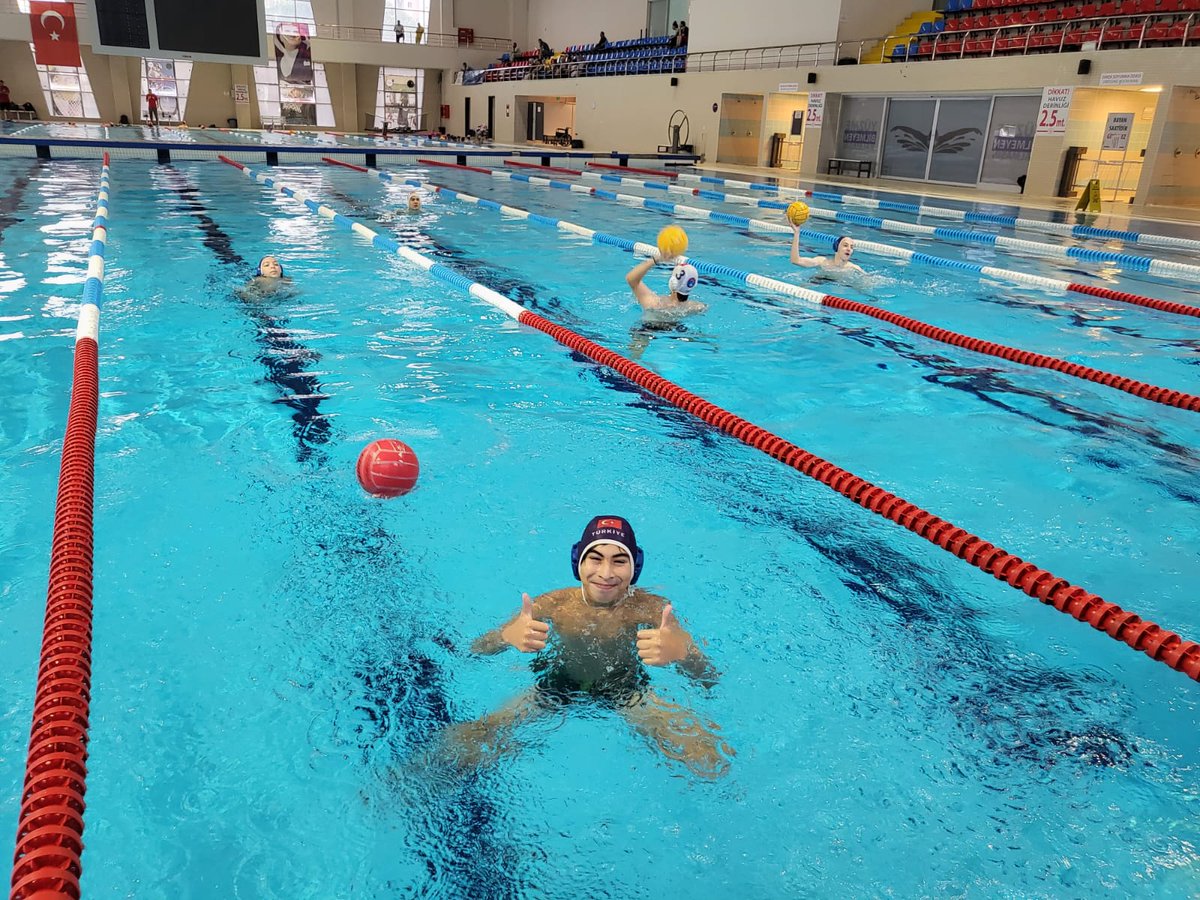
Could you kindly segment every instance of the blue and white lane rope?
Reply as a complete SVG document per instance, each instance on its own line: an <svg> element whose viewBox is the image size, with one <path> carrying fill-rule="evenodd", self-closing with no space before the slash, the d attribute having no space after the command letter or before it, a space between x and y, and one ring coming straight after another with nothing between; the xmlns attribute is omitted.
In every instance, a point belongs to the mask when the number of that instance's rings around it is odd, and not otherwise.
<svg viewBox="0 0 1200 900"><path fill-rule="evenodd" d="M891 245L855 239L856 250L911 263L968 272L984 277L1036 287L1046 291L1071 291L1099 296L1184 315L1196 315L1198 310L1185 305L1143 296L1094 288L1059 279L958 260L949 259ZM588 187L578 184L492 168L490 175L617 201L682 218L703 217L735 228L791 234L791 226L736 215ZM831 247L837 236L801 228L801 235L810 241ZM632 181L625 176L599 176L617 180ZM779 206L788 206L775 201L767 201Z"/></svg>
<svg viewBox="0 0 1200 900"><path fill-rule="evenodd" d="M271 177L258 173L241 163L220 154L220 160L241 170L247 177L302 203L312 212L331 221L338 226L367 238L376 247L397 255L439 280L491 305L515 320L525 311L520 305L490 288L470 280L456 271L386 237L314 200L305 192L279 184Z"/></svg>
<svg viewBox="0 0 1200 900"><path fill-rule="evenodd" d="M931 226L875 217L851 212L830 210L809 206L809 212L812 217L882 230L930 237L946 241L1000 247L1062 260L1077 259L1092 262L1118 264L1130 270L1168 278L1184 277L1200 281L1200 266L1089 248L1060 246L970 230ZM761 208L786 210L790 203L680 187L680 192L691 193L714 201L744 203ZM605 180L616 181L652 189L664 189L664 185L623 176L599 176ZM855 241L865 250L864 242Z"/></svg>
<svg viewBox="0 0 1200 900"><path fill-rule="evenodd" d="M929 339L1029 366L1050 369L1081 379L1098 383L1160 403L1200 412L1200 396L1147 384L1122 376L1052 357L955 333L939 327L866 304L810 290L797 285L681 255L674 258L677 262L690 262L699 272L722 278L732 278L753 286L769 289L804 301L814 306L835 308L877 318ZM578 224L555 219L525 210L411 179L398 182L418 188L432 187L439 193L454 199L531 222L540 226L573 233L590 239L593 243L611 246L628 252L661 260L662 256L656 246L589 229ZM385 181L396 181L388 173L348 164L327 157L326 162L374 175Z"/></svg>
<svg viewBox="0 0 1200 900"><path fill-rule="evenodd" d="M961 221L1039 231L1085 239L1118 240L1150 246L1183 249L1200 249L1200 240L1122 230L1052 222L998 214L973 212L826 192L706 176L680 172L679 178L694 182L727 186L802 198L810 197L831 202L877 209L882 209Z"/></svg>
<svg viewBox="0 0 1200 900"><path fill-rule="evenodd" d="M105 269L105 254L107 235L110 180L109 157L106 151L103 158L88 264L76 332L76 343L87 338L98 342L99 319Z"/></svg>

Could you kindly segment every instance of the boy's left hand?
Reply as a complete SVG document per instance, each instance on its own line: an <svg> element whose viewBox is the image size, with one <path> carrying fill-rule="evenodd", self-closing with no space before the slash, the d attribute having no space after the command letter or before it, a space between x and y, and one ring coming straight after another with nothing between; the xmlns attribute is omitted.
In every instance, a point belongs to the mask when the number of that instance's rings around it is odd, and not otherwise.
<svg viewBox="0 0 1200 900"><path fill-rule="evenodd" d="M690 643L690 638L674 614L672 604L667 604L663 611L660 626L656 629L646 629L639 632L637 638L637 648L639 656L646 665L663 666L683 660L687 655Z"/></svg>

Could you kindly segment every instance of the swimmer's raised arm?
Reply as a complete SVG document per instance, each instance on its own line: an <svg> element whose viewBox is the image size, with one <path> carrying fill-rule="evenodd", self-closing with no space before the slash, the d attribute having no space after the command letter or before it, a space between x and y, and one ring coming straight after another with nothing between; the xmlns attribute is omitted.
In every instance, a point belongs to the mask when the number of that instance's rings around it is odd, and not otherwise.
<svg viewBox="0 0 1200 900"><path fill-rule="evenodd" d="M648 304L654 305L658 299L657 295L643 283L643 279L650 270L655 265L656 261L653 257L649 257L633 268L626 276L626 280L639 304L644 307Z"/></svg>
<svg viewBox="0 0 1200 900"><path fill-rule="evenodd" d="M801 257L799 249L800 226L793 224L793 240L791 246L791 251L790 260L793 264L805 267L818 267L825 262L825 257Z"/></svg>
<svg viewBox="0 0 1200 900"><path fill-rule="evenodd" d="M545 595L540 596L535 602L525 592L522 596L522 608L513 618L503 625L486 633L474 641L471 646L471 652L483 655L493 655L512 647L527 653L533 653L545 648L549 633L549 624L534 617L539 613L545 615L544 609L539 608Z"/></svg>

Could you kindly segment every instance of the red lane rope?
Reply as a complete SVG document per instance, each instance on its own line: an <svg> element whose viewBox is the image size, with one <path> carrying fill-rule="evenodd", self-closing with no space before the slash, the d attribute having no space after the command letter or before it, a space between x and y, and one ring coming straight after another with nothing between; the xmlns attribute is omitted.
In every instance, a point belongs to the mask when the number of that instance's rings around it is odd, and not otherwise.
<svg viewBox="0 0 1200 900"><path fill-rule="evenodd" d="M678 177L678 173L661 170L654 170L607 164L588 161L584 164L589 167L614 170L622 172L653 175L674 180Z"/></svg>
<svg viewBox="0 0 1200 900"><path fill-rule="evenodd" d="M510 166L537 169L542 171L553 172L580 177L581 171L568 168L551 166L545 166L538 164L521 161L508 160L504 160L502 164Z"/></svg>
<svg viewBox="0 0 1200 900"><path fill-rule="evenodd" d="M419 163L424 165L472 171L485 174L491 174L491 169L433 160L425 159L418 159Z"/></svg>
<svg viewBox="0 0 1200 900"><path fill-rule="evenodd" d="M76 344L73 384L62 457L50 563L49 585L40 664L14 860L11 900L79 897L91 674L94 449L98 408L98 346L92 338L81 338Z"/></svg>
<svg viewBox="0 0 1200 900"><path fill-rule="evenodd" d="M361 172L366 173L371 172L368 168L349 163L329 157L322 157L322 161L327 163L341 166Z"/></svg>
<svg viewBox="0 0 1200 900"><path fill-rule="evenodd" d="M1057 358L963 335L870 305L832 295L823 295L822 306L854 312L873 317L909 331L938 341L1025 365L1046 368L1126 392L1145 399L1191 411L1200 411L1200 396L1160 387L1108 372Z"/></svg>
<svg viewBox="0 0 1200 900"><path fill-rule="evenodd" d="M1200 644L1187 640L987 542L897 496L685 390L629 360L528 310L520 314L519 322L548 334L560 343L621 374L625 378L752 447L835 490L857 504L900 525L1011 586L1117 639L1195 680L1200 680Z"/></svg>
<svg viewBox="0 0 1200 900"><path fill-rule="evenodd" d="M1121 302L1128 303L1171 313L1200 317L1200 307L1152 298L1145 296L1104 288L1073 283L1069 283L1068 290Z"/></svg>

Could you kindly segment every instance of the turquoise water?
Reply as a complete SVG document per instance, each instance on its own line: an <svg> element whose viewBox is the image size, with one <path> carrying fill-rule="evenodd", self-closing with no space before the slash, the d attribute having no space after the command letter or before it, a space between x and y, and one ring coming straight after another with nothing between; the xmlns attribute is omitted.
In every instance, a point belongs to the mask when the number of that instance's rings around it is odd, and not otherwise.
<svg viewBox="0 0 1200 900"><path fill-rule="evenodd" d="M89 897L397 897L1186 896L1198 893L1196 684L1026 596L667 405L218 163L114 162L101 352L96 508L96 628L84 888ZM642 363L694 392L1142 616L1196 639L1197 415L1055 374L937 344L878 322L707 280L708 315L645 342L623 277L634 259L618 251L430 194L420 217L396 213L407 191L347 170L279 166L273 175L618 352L640 351ZM608 711L580 707L527 728L521 752L453 779L422 765L446 725L485 714L530 685L529 656L471 657L469 641L514 612L521 596L568 584L567 549L593 513L629 516L648 555L642 585L669 596L724 675L711 691L656 669L655 687L717 723L737 754L726 777L710 784L663 758ZM0 374L8 394L0 414L0 820L15 828L38 649L55 486L99 164L0 161ZM862 254L857 261L886 278L870 288L816 286L954 329L1197 393L1195 324L1148 310L892 266ZM629 237L652 240L666 216L462 172L396 170ZM365 497L352 476L360 447L380 435L403 438L422 458L418 490L392 502ZM695 256L797 281L782 239L687 222ZM935 245L936 252L1195 303L1192 291L1149 277L1007 257L992 249ZM264 252L280 254L297 294L251 306L233 296Z"/></svg>

